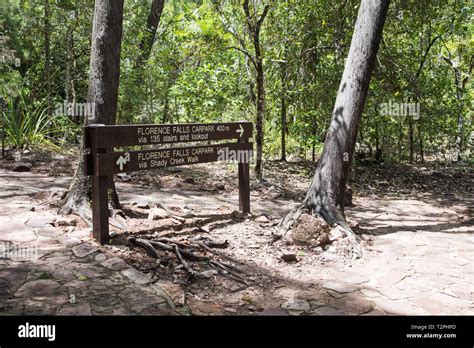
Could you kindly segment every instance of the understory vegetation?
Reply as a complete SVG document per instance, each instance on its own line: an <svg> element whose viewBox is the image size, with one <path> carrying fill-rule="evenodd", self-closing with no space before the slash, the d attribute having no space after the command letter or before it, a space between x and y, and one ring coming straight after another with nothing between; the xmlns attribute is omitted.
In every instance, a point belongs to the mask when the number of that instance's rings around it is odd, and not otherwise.
<svg viewBox="0 0 474 348"><path fill-rule="evenodd" d="M143 60L151 0L125 1L117 124L150 123L216 122L246 120L255 121L258 99L264 97L263 120L263 153L265 159L316 160L322 149L360 2L348 0L335 3L327 0L295 1L250 1L248 14L252 20L268 11L261 25L259 34L260 58L256 54L247 15L240 1L182 0L166 1L148 59ZM469 1L456 0L438 1L397 0L391 3L359 131L356 151L359 159L404 162L472 160L473 131L472 122L472 76L474 47L472 6ZM68 111L66 106L87 103L88 76L94 3L88 0L3 0L0 33L3 59L0 63L0 92L4 100L3 124L7 144L15 148L40 147L58 151L79 144L84 115ZM258 90L258 63L261 59L263 70L263 95Z"/></svg>

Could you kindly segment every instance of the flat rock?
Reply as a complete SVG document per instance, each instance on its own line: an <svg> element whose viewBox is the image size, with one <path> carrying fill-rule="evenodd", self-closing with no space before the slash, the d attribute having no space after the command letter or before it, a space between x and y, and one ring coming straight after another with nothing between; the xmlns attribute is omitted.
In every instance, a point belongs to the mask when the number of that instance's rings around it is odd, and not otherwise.
<svg viewBox="0 0 474 348"><path fill-rule="evenodd" d="M90 304L86 303L87 304L75 305L68 305L63 307L58 311L57 315L66 316L88 316L92 315L91 311L91 307Z"/></svg>
<svg viewBox="0 0 474 348"><path fill-rule="evenodd" d="M193 300L188 300L188 306L190 307L192 314L197 315L219 315L223 313L224 311L224 307L218 304L214 303L199 301L192 299Z"/></svg>
<svg viewBox="0 0 474 348"><path fill-rule="evenodd" d="M140 290L135 287L128 287L119 293L118 295L122 300L126 302L131 309L137 312L139 312L148 307L153 305L162 304L166 305L166 299L148 292L146 291Z"/></svg>
<svg viewBox="0 0 474 348"><path fill-rule="evenodd" d="M27 221L26 222L26 226L33 228L41 228L48 224L52 221L52 219L48 217L39 217L37 218L32 218Z"/></svg>
<svg viewBox="0 0 474 348"><path fill-rule="evenodd" d="M101 263L102 266L108 269L116 271L120 271L125 269L129 267L129 265L119 257L113 257Z"/></svg>
<svg viewBox="0 0 474 348"><path fill-rule="evenodd" d="M271 221L264 215L261 215L259 216L255 219L255 222L260 223L267 223Z"/></svg>
<svg viewBox="0 0 474 348"><path fill-rule="evenodd" d="M341 299L337 299L333 302L336 307L346 312L357 314L362 314L370 312L373 308L372 303L366 300L361 296L351 293Z"/></svg>
<svg viewBox="0 0 474 348"><path fill-rule="evenodd" d="M335 316L346 315L346 313L342 310L330 307L324 306L325 307L320 307L315 309L313 312L313 314L324 316Z"/></svg>
<svg viewBox="0 0 474 348"><path fill-rule="evenodd" d="M179 305L184 305L185 303L185 293L183 288L178 284L173 283L170 281L160 281L156 284L162 288L165 293L170 297L174 304Z"/></svg>
<svg viewBox="0 0 474 348"><path fill-rule="evenodd" d="M159 207L157 208L152 208L149 213L148 215L148 219L151 220L157 220L167 218L170 214L164 209Z"/></svg>
<svg viewBox="0 0 474 348"><path fill-rule="evenodd" d="M283 303L281 307L288 310L289 311L303 312L307 312L309 311L311 307L309 303L305 300L299 299L291 299Z"/></svg>
<svg viewBox="0 0 474 348"><path fill-rule="evenodd" d="M72 248L74 255L80 258L82 258L92 254L98 251L98 248L92 245L85 243L83 243Z"/></svg>
<svg viewBox="0 0 474 348"><path fill-rule="evenodd" d="M57 226L65 227L68 226L76 226L77 222L74 218L62 217L56 219L55 224Z"/></svg>
<svg viewBox="0 0 474 348"><path fill-rule="evenodd" d="M152 282L152 280L150 276L139 271L134 268L128 268L121 271L121 273L126 277L133 282L137 284L144 285L148 284Z"/></svg>
<svg viewBox="0 0 474 348"><path fill-rule="evenodd" d="M52 297L54 296L54 294L58 289L60 285L55 281L47 279L40 279L38 280L33 280L28 282L24 284L19 288L15 294L15 297L25 297L29 298L45 296Z"/></svg>
<svg viewBox="0 0 474 348"><path fill-rule="evenodd" d="M281 257L285 262L295 262L297 261L297 257L296 253L288 252L286 252L282 254Z"/></svg>

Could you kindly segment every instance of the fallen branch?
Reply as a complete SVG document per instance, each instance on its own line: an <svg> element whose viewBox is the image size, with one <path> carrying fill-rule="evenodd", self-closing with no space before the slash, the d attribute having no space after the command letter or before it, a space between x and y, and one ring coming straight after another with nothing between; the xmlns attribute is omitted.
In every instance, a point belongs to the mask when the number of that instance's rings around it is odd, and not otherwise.
<svg viewBox="0 0 474 348"><path fill-rule="evenodd" d="M129 242L145 249L150 256L157 258L159 258L159 255L157 251L152 245L150 242L144 239L138 239L134 237L129 237L128 240Z"/></svg>

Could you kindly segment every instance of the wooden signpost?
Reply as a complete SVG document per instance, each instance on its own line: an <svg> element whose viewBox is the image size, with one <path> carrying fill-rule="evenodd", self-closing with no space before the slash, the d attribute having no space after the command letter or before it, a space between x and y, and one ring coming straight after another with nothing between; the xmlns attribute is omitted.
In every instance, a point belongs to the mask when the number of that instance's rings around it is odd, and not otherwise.
<svg viewBox="0 0 474 348"><path fill-rule="evenodd" d="M84 127L84 138L86 151L85 160L85 175L92 176L92 193L93 237L103 244L109 240L108 184L113 174L135 171L150 170L175 166L186 165L218 161L234 161L238 163L239 192L239 209L243 212L250 212L249 164L252 154L253 145L249 140L252 136L253 126L251 122L237 122L233 123L193 124L147 125L121 125L117 126L95 125ZM171 144L187 142L207 142L207 145L164 147L141 150L120 151L114 152L114 148L119 147ZM237 142L209 144L212 141L222 140L237 140Z"/></svg>

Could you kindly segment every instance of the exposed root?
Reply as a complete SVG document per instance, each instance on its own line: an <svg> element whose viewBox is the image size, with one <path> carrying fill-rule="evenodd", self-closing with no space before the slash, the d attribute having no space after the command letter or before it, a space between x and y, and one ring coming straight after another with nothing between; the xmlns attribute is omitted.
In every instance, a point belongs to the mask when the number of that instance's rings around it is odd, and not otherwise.
<svg viewBox="0 0 474 348"><path fill-rule="evenodd" d="M221 261L214 260L206 256L198 255L184 248L191 248L194 246L198 246L206 251L215 253L211 248L220 248L227 247L229 243L226 241L223 243L211 241L203 242L195 242L188 243L168 238L160 238L155 240L151 240L144 238L128 237L128 241L132 244L142 248L151 256L158 259L160 258L160 254L157 249L174 253L181 264L188 274L190 279L209 279L208 271L202 272L196 272L186 260L201 262L205 262L208 264L220 274L228 278L246 285L250 285L248 281L241 275L243 271L236 267Z"/></svg>

